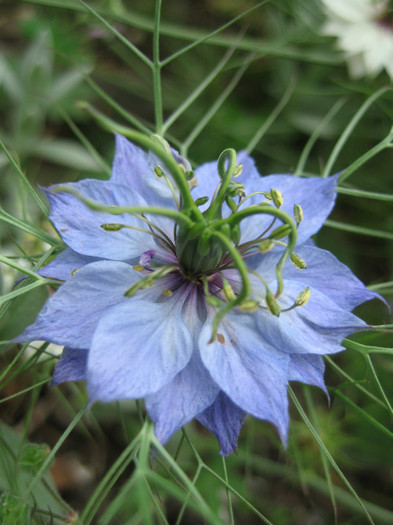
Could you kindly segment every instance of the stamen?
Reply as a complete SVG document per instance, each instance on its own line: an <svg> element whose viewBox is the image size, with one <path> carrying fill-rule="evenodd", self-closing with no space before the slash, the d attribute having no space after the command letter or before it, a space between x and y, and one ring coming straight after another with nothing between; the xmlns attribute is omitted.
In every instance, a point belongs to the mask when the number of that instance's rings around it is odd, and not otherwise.
<svg viewBox="0 0 393 525"><path fill-rule="evenodd" d="M302 270L307 268L307 264L306 263L297 253L293 252L291 252L290 256L290 260L296 268Z"/></svg>
<svg viewBox="0 0 393 525"><path fill-rule="evenodd" d="M276 207L279 208L283 205L283 197L280 191L274 188L270 190L271 197Z"/></svg>

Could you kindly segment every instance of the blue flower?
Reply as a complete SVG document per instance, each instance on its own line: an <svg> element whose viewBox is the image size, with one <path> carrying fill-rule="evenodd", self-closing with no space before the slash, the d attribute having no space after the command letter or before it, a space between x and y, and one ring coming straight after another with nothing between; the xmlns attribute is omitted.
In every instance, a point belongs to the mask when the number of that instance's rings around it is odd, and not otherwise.
<svg viewBox="0 0 393 525"><path fill-rule="evenodd" d="M66 346L53 374L53 383L86 379L91 402L144 398L147 411L155 426L155 432L161 443L195 417L218 438L224 456L236 449L237 440L246 412L275 425L284 444L288 438L288 381L299 381L325 389L323 355L342 351L341 342L350 333L368 328L364 322L350 312L355 306L376 296L330 253L315 246L310 237L319 230L335 203L337 177L304 179L288 175L259 176L252 159L245 153L223 152L218 162L207 163L192 172L189 163L160 140L149 154L118 135L112 174L110 181L86 180L45 189L51 207L50 218L68 247L40 272L44 275L64 282L48 300L34 323L17 340L44 340Z"/></svg>

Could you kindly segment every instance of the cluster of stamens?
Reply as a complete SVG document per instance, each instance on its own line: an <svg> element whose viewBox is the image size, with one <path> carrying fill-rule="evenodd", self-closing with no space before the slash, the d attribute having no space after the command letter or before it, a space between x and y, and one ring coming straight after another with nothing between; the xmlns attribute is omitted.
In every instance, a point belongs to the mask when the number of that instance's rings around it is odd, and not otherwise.
<svg viewBox="0 0 393 525"><path fill-rule="evenodd" d="M294 265L301 270L306 268L306 262L293 251L297 238L297 230L303 218L302 208L295 203L292 217L282 210L283 197L280 191L274 188L246 195L243 185L235 180L242 172L242 165L236 163L236 152L229 148L221 154L217 163L217 172L220 180L207 209L203 212L199 209L209 201L208 197L193 199L191 190L198 182L186 159L174 154L165 140L158 136L147 137L132 131L132 138L153 150L163 162L163 166L155 165L154 174L165 181L172 193L177 209L105 206L85 198L68 187L61 187L56 191L67 191L73 193L91 208L116 215L130 213L139 218L147 227L142 228L115 222L100 225L104 230L110 232L128 228L145 232L153 236L158 247L168 253L170 263L164 264L154 257L156 251L150 250L142 254L139 263L133 268L144 276L126 291L125 296L134 296L138 291L149 287L170 275L194 282L204 294L206 303L217 309L213 324L212 341L216 338L218 324L225 314L236 307L246 312L251 312L264 307L277 317L283 312L305 305L311 293L307 287L298 295L292 306L283 310L277 302L284 288L282 274L285 261L289 258ZM244 260L256 254L264 254L280 245L282 254L275 268L277 287L274 293L264 278L246 266ZM271 216L270 224L254 240L241 243L240 222L246 218L260 214ZM172 218L174 222L173 238L159 228L148 218L155 214ZM264 305L253 297L249 277L251 273L261 280L266 291ZM241 286L234 290L225 275L225 270L238 270ZM243 207L248 199L261 195L261 203ZM163 295L171 297L176 290L163 287ZM223 218L224 204L230 209L230 216ZM276 225L277 221L281 221L281 225Z"/></svg>

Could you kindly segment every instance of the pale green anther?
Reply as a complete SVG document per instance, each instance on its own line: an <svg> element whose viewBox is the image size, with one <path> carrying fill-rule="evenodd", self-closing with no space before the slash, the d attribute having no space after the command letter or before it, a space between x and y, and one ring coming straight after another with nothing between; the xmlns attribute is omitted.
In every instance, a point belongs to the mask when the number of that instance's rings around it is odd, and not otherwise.
<svg viewBox="0 0 393 525"><path fill-rule="evenodd" d="M195 175L193 171L185 171L184 174L187 180L189 181L194 178ZM181 167L183 166L181 165L180 165ZM184 167L183 168L184 170Z"/></svg>
<svg viewBox="0 0 393 525"><path fill-rule="evenodd" d="M254 300L244 300L240 305L240 309L245 312L248 313L252 313L256 311L259 307L259 305L258 301Z"/></svg>
<svg viewBox="0 0 393 525"><path fill-rule="evenodd" d="M241 164L237 164L234 170L233 176L234 178L239 177L243 170L243 165Z"/></svg>
<svg viewBox="0 0 393 525"><path fill-rule="evenodd" d="M293 252L291 252L290 256L290 260L294 265L297 268L301 270L308 268L306 263L297 253Z"/></svg>
<svg viewBox="0 0 393 525"><path fill-rule="evenodd" d="M75 269L71 271L70 276L71 277L73 277L79 270L80 269Z"/></svg>
<svg viewBox="0 0 393 525"><path fill-rule="evenodd" d="M216 308L220 308L222 306L222 302L218 297L210 295L206 296L205 295L205 299L208 304Z"/></svg>
<svg viewBox="0 0 393 525"><path fill-rule="evenodd" d="M233 290L233 289L227 280L223 275L222 277L223 282L223 286L222 290L227 301L232 301L236 299L236 296Z"/></svg>
<svg viewBox="0 0 393 525"><path fill-rule="evenodd" d="M195 202L196 206L199 206L197 207L204 205L207 201L208 203L209 197L205 196L206 197L201 197L196 199Z"/></svg>
<svg viewBox="0 0 393 525"><path fill-rule="evenodd" d="M311 292L309 287L307 287L301 292L300 293L295 300L295 306L305 306L308 301L311 295Z"/></svg>
<svg viewBox="0 0 393 525"><path fill-rule="evenodd" d="M125 225L117 223L104 223L106 224L102 224L101 227L102 228L106 231L118 231L125 227Z"/></svg>
<svg viewBox="0 0 393 525"><path fill-rule="evenodd" d="M155 165L154 168L154 172L156 176L160 178L166 175L164 171L159 165Z"/></svg>
<svg viewBox="0 0 393 525"><path fill-rule="evenodd" d="M264 254L269 252L274 246L274 243L269 239L264 239L258 246L259 251Z"/></svg>
<svg viewBox="0 0 393 525"><path fill-rule="evenodd" d="M291 233L291 228L289 225L285 224L277 228L269 235L269 239L281 239L287 236Z"/></svg>
<svg viewBox="0 0 393 525"><path fill-rule="evenodd" d="M229 208L230 208L232 212L236 212L237 210L237 206L235 202L231 196L227 196L226 198L226 202Z"/></svg>
<svg viewBox="0 0 393 525"><path fill-rule="evenodd" d="M279 208L283 205L283 197L280 191L274 188L270 190L271 197L276 207Z"/></svg>
<svg viewBox="0 0 393 525"><path fill-rule="evenodd" d="M188 183L189 190L191 190L198 185L198 182L196 177L195 176L188 180L187 181L187 185Z"/></svg>
<svg viewBox="0 0 393 525"><path fill-rule="evenodd" d="M294 207L294 217L297 224L298 226L300 223L303 219L303 211L301 206L297 204L295 204Z"/></svg>
<svg viewBox="0 0 393 525"><path fill-rule="evenodd" d="M270 290L266 290L266 303L269 310L272 314L278 317L280 316L281 310L279 305L277 301Z"/></svg>

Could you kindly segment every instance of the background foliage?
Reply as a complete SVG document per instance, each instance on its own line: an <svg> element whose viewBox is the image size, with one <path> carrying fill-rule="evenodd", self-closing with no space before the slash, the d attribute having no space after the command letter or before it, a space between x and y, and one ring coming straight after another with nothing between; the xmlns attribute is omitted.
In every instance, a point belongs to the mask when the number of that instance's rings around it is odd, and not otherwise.
<svg viewBox="0 0 393 525"><path fill-rule="evenodd" d="M392 328L389 308L376 302L360 307L357 313L380 328L344 341L347 352L326 359L330 405L322 392L296 384L292 386L290 442L285 452L272 426L249 417L240 435L239 452L222 461L215 438L194 422L162 448L156 441L139 403L125 402L109 405L97 404L85 415L87 396L82 382L50 389L50 377L60 349L38 341L28 348L11 345L11 339L33 321L52 288L34 272L62 249L61 241L47 219L47 205L38 187L58 182L109 176L114 144L113 136L101 128L86 104L121 124L163 134L195 165L217 158L224 148L247 149L255 158L261 174L278 173L324 176L340 171L345 173L335 210L315 242L330 250L372 288L384 294L388 303L393 296L392 265L393 256L392 92L387 75L353 81L333 40L320 35L324 16L319 0L285 0L257 3L250 0L163 1L159 23L159 0L89 0L4 1L0 6L2 36L0 62L0 243L0 338L1 342L0 513L1 523L116 523L139 524L259 523L315 525L393 523L392 370Z"/></svg>

